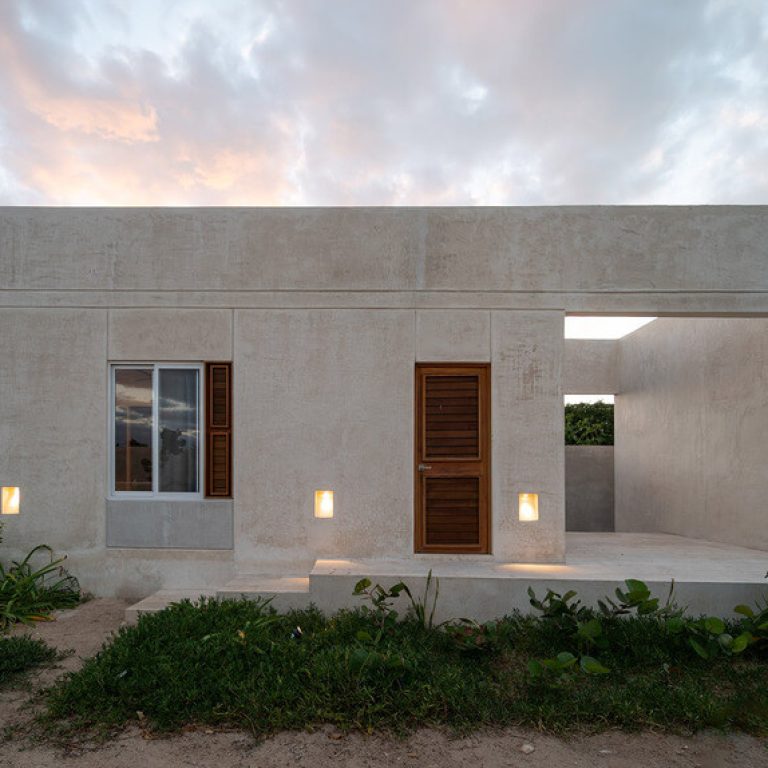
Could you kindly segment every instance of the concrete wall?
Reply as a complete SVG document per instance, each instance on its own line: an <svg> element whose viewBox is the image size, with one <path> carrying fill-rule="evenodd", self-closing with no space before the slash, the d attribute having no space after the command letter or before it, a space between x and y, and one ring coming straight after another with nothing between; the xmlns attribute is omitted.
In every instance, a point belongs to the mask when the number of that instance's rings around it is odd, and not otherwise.
<svg viewBox="0 0 768 768"><path fill-rule="evenodd" d="M601 313L768 313L768 208L763 206L665 207L234 209L120 209L0 208L0 306L178 307L201 308L339 307L533 309Z"/></svg>
<svg viewBox="0 0 768 768"><path fill-rule="evenodd" d="M201 310L178 308L174 309L113 309L108 314L108 356L111 361L228 361L232 359L233 326L233 314L231 310L217 309Z"/></svg>
<svg viewBox="0 0 768 768"><path fill-rule="evenodd" d="M614 531L614 446L565 446L565 496L566 530L581 532L605 532Z"/></svg>
<svg viewBox="0 0 768 768"><path fill-rule="evenodd" d="M121 500L108 499L106 506L106 547L127 548L156 548L218 550L230 550L234 547L233 530L233 502L227 499L206 499L197 501L179 500Z"/></svg>
<svg viewBox="0 0 768 768"><path fill-rule="evenodd" d="M236 556L246 569L290 570L298 564L306 573L317 555L334 553L379 555L411 552L412 500L414 317L412 311L309 310L301 311L238 311L235 326L235 420L240 427L235 433ZM325 488L334 489L334 519L317 521L313 516L313 491Z"/></svg>
<svg viewBox="0 0 768 768"><path fill-rule="evenodd" d="M23 491L21 516L4 518L6 545L49 543L64 547L73 554L103 546L105 531L104 511L107 360L106 356L107 330L105 311L79 309L19 310L0 309L0 484L19 485Z"/></svg>
<svg viewBox="0 0 768 768"><path fill-rule="evenodd" d="M231 552L106 549L108 351L108 311L84 309L0 309L0 483L22 487L22 514L4 519L3 559L23 555L36 544L45 543L68 555L69 565L85 588L99 594L133 596L147 594L167 584L202 585L227 578L233 571ZM128 527L140 521L124 521Z"/></svg>
<svg viewBox="0 0 768 768"><path fill-rule="evenodd" d="M611 340L596 340L566 339L563 375L563 390L565 394L616 394L619 385L617 364L618 342Z"/></svg>
<svg viewBox="0 0 768 768"><path fill-rule="evenodd" d="M291 571L300 563L307 571L316 557L413 557L413 485L414 363L444 360L492 362L493 383L493 429L492 482L493 556L499 559L556 562L564 557L561 364L563 319L561 313L401 311L383 310L285 310L281 311L237 311L235 327L235 403L237 423L248 426L237 431L235 453L236 560L244 571ZM540 492L541 522L535 525L517 523L517 493L528 490ZM333 520L315 520L312 515L313 491L331 487L336 494ZM536 440L520 440L521 434L536 431Z"/></svg>
<svg viewBox="0 0 768 768"><path fill-rule="evenodd" d="M563 374L570 390L607 389L614 354L608 347L584 346L564 361L563 312L768 314L768 208L577 208L500 209L0 209L0 482L23 487L22 515L6 521L4 557L15 555L43 540L68 553L85 586L101 594L145 595L159 588L219 585L237 572L306 568L315 556L392 556L412 553L413 483L413 369L416 361L492 362L492 559L559 562L564 554ZM221 536L201 535L198 518L148 502L136 512L107 503L108 364L127 361L233 360L235 393L235 499L221 508ZM312 519L311 492L328 484L336 491L337 516L329 522ZM517 521L517 493L540 493L540 522Z"/></svg>
<svg viewBox="0 0 768 768"><path fill-rule="evenodd" d="M614 467L612 446L565 446L565 503L567 531L614 531ZM619 388L618 361L619 342L610 340L596 340L566 339L563 375L563 391L567 394L615 394Z"/></svg>
<svg viewBox="0 0 768 768"><path fill-rule="evenodd" d="M617 396L615 414L616 528L621 531L667 532L753 547L768 549L766 518L768 487L768 319L680 319L661 318L620 341L621 394Z"/></svg>
<svg viewBox="0 0 768 768"><path fill-rule="evenodd" d="M500 559L528 562L557 562L565 559L564 462L563 455L564 433L562 373L564 315L556 312L493 312L492 317L492 486L494 529L494 551ZM539 494L539 522L518 521L518 493L535 492Z"/></svg>
<svg viewBox="0 0 768 768"><path fill-rule="evenodd" d="M100 594L142 595L164 587L220 586L236 572L308 572L317 557L413 557L413 481L414 367L417 361L491 361L493 382L492 559L555 563L564 559L563 435L561 374L563 312L460 310L115 310L7 309L0 310L3 372L0 420L4 448L0 470L1 481L23 487L23 514L6 520L8 553L16 555L42 540L67 553L85 588ZM234 360L234 503L107 500L108 363L149 360L203 361L207 357ZM526 490L540 493L540 523L517 522L517 494ZM329 487L335 489L335 519L315 520L311 509L314 489Z"/></svg>

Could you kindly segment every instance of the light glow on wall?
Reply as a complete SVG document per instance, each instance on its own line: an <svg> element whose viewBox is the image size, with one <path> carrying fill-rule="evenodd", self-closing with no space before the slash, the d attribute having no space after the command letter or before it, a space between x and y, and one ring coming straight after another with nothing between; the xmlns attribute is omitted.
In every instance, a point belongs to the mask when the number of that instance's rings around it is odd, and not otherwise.
<svg viewBox="0 0 768 768"><path fill-rule="evenodd" d="M334 492L331 490L317 490L315 493L314 516L317 518L326 519L333 518L334 514Z"/></svg>
<svg viewBox="0 0 768 768"><path fill-rule="evenodd" d="M520 493L518 507L519 521L524 522L531 522L538 521L539 517L538 504L538 494L534 493Z"/></svg>
<svg viewBox="0 0 768 768"><path fill-rule="evenodd" d="M20 511L20 491L19 487L9 487L3 486L0 496L0 514L5 515L17 515Z"/></svg>

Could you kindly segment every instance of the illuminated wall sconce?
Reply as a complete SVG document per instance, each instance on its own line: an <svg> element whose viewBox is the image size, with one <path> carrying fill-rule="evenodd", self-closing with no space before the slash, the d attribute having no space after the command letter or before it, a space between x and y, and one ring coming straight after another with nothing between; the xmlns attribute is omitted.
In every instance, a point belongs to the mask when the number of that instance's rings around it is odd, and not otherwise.
<svg viewBox="0 0 768 768"><path fill-rule="evenodd" d="M20 491L19 487L11 487L3 486L0 492L0 514L5 515L17 515L20 511Z"/></svg>
<svg viewBox="0 0 768 768"><path fill-rule="evenodd" d="M519 521L526 522L538 521L539 517L538 504L538 494L534 493L520 493L518 506L519 516Z"/></svg>
<svg viewBox="0 0 768 768"><path fill-rule="evenodd" d="M330 490L317 490L315 493L314 514L315 518L322 518L326 519L333 518L334 514L334 492Z"/></svg>

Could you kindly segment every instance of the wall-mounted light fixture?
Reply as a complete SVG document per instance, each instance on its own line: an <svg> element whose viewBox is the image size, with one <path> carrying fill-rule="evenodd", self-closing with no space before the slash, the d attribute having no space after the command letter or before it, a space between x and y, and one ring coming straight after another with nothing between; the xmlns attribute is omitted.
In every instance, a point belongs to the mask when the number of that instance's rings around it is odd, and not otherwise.
<svg viewBox="0 0 768 768"><path fill-rule="evenodd" d="M20 491L19 487L3 486L0 492L0 514L5 515L17 515L20 511Z"/></svg>
<svg viewBox="0 0 768 768"><path fill-rule="evenodd" d="M538 494L534 493L519 493L518 506L519 521L526 522L538 521L539 517L538 504Z"/></svg>
<svg viewBox="0 0 768 768"><path fill-rule="evenodd" d="M331 490L315 490L314 514L315 518L325 518L323 519L333 518L334 514L334 492Z"/></svg>

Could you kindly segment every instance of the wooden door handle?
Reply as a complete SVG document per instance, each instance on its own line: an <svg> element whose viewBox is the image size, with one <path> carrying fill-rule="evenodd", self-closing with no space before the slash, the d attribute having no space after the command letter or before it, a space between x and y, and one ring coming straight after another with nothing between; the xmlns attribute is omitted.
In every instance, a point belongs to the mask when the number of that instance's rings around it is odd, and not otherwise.
<svg viewBox="0 0 768 768"><path fill-rule="evenodd" d="M431 465L428 465L421 463L418 466L418 471L423 472L427 470L432 469Z"/></svg>

